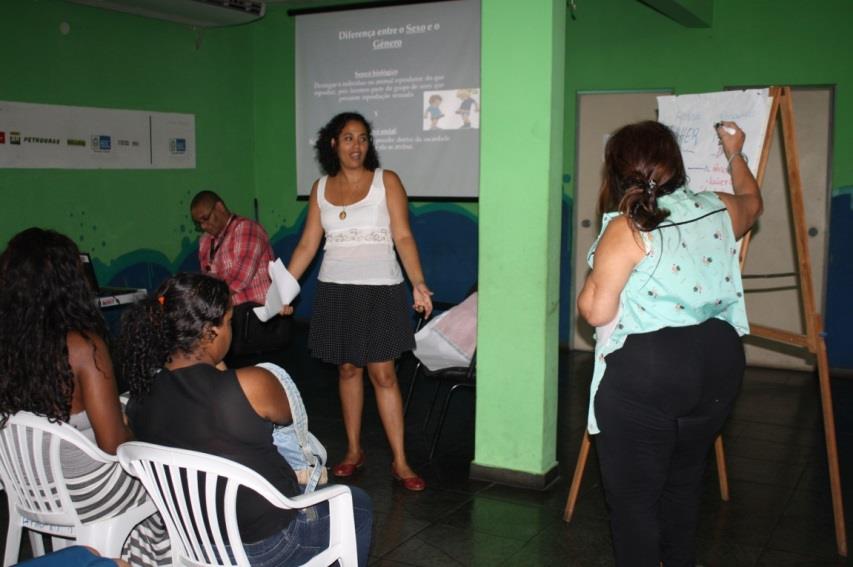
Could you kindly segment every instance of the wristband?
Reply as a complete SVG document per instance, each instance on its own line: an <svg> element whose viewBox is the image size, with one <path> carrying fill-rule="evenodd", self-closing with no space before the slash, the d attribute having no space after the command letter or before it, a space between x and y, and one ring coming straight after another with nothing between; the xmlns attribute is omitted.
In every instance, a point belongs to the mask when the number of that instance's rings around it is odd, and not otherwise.
<svg viewBox="0 0 853 567"><path fill-rule="evenodd" d="M739 157L743 159L745 165L748 165L748 159L746 155L742 152L738 152L733 154L728 158L727 166L727 170L731 175L731 165L734 158Z"/></svg>

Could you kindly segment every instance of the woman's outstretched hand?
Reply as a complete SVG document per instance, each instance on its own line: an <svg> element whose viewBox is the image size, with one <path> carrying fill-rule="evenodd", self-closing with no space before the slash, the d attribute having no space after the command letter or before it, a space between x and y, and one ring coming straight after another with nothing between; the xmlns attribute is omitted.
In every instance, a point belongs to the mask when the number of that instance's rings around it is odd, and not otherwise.
<svg viewBox="0 0 853 567"><path fill-rule="evenodd" d="M414 303L413 308L426 319L431 315L433 308L431 297L433 294L426 285L425 283L417 283L413 288Z"/></svg>

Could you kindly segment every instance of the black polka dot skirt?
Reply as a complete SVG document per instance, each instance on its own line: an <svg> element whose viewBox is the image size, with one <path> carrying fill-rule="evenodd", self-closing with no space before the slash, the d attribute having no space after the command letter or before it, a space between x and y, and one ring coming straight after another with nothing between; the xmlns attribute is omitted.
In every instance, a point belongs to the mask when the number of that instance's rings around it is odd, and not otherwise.
<svg viewBox="0 0 853 567"><path fill-rule="evenodd" d="M392 285L358 285L318 282L311 318L308 345L313 356L326 362L339 365L347 362L363 368L367 363L393 360L415 347L412 312L408 290L403 283Z"/></svg>

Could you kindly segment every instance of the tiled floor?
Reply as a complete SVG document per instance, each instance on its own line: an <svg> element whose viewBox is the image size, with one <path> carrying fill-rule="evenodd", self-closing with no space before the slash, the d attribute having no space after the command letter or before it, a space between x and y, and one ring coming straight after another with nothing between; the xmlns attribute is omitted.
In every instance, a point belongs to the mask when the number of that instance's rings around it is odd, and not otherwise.
<svg viewBox="0 0 853 567"><path fill-rule="evenodd" d="M563 352L560 359L558 441L557 454L562 478L545 492L515 489L468 479L468 466L473 457L474 417L473 394L463 389L455 396L434 463L426 463L431 431L422 426L433 394L433 383L419 382L407 423L407 445L412 463L430 485L423 493L409 493L392 483L390 472L390 455L369 388L367 394L363 432L366 455L365 468L351 481L371 494L376 512L371 564L378 567L486 565L533 566L607 566L613 564L607 516L593 449L573 523L564 524L562 513L583 430L592 362L590 354ZM816 377L807 374L750 368L732 417L724 432L732 498L727 504L720 500L715 470L709 465L701 515L699 563L706 567L771 566L834 566L851 564L836 555ZM278 361L290 371L300 388L310 416L310 428L326 446L331 464L341 457L345 448L335 369L309 358L304 345L304 333L298 333L293 345ZM853 378L835 378L833 386L841 464L849 526L853 525ZM404 393L409 383L412 365L404 360L400 373Z"/></svg>
<svg viewBox="0 0 853 567"><path fill-rule="evenodd" d="M407 446L413 463L430 484L421 494L408 493L391 482L390 456L370 390L365 404L364 435L367 456L365 467L352 482L369 492L375 505L375 526L371 565L382 567L484 565L533 566L537 565L602 566L613 565L607 516L593 449L573 523L564 524L562 515L584 425L592 360L590 354L563 352L560 361L558 441L557 455L562 479L545 492L515 489L468 479L468 465L473 457L474 413L473 394L463 389L455 396L434 463L425 463L432 429L425 431L422 424L432 397L433 382L419 382L407 423ZM848 564L836 554L817 382L810 374L750 368L733 414L724 432L731 493L730 503L720 501L715 468L709 465L701 517L699 563L705 567L770 566L832 566ZM282 362L298 382L307 406L313 431L327 447L332 464L343 455L345 444L334 369L307 357L302 341L297 340ZM839 434L838 443L848 511L848 526L853 525L853 379L836 378L833 385ZM411 364L404 362L399 375L404 392L410 380Z"/></svg>

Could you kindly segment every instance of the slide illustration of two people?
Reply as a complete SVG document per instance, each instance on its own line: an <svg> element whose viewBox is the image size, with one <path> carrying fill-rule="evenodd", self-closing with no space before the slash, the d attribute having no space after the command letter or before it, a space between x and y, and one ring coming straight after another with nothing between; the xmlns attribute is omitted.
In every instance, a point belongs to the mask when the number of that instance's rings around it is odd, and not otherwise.
<svg viewBox="0 0 853 567"><path fill-rule="evenodd" d="M424 92L424 99L427 104L423 116L424 123L423 130L464 129L478 128L478 121L472 114L479 112L479 103L475 97L479 94L479 89L460 88L454 91L450 90L428 93ZM456 115L447 117L442 109L444 97L450 98L455 95L459 100L459 107L452 113Z"/></svg>

